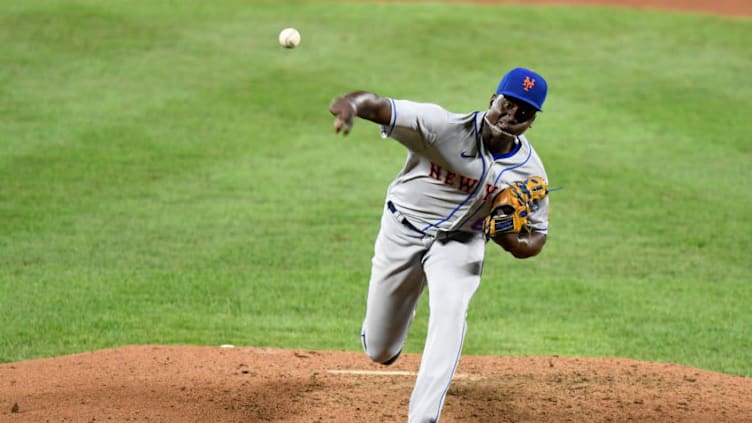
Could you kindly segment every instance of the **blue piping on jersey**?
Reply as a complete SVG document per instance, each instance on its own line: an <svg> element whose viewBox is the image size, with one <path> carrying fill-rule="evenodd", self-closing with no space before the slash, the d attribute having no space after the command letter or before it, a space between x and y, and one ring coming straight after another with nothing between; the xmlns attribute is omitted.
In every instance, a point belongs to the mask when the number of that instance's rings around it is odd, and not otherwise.
<svg viewBox="0 0 752 423"><path fill-rule="evenodd" d="M462 332L461 336L460 347L456 357L455 362L452 369L452 376L455 373L460 360L462 347L467 328L467 322L465 321ZM439 407L433 421L438 423L440 412L449 388L451 384L453 378L450 378L450 380L447 384L442 394Z"/></svg>
<svg viewBox="0 0 752 423"><path fill-rule="evenodd" d="M394 99L390 98L389 99L391 104L392 114L391 120L391 124L388 131L387 136L390 136L396 124L397 117L396 106Z"/></svg>
<svg viewBox="0 0 752 423"><path fill-rule="evenodd" d="M471 199L482 185L482 181L485 181L486 169L486 162L484 159L482 154L480 154L483 167L480 177L476 186L463 201L454 208L447 217L433 224L428 225L421 230L425 232L432 227L437 227L441 224L447 221L465 204ZM478 112L476 110L473 117L473 124L476 141L476 147L480 153L481 150L481 144L480 137L477 125L477 116Z"/></svg>
<svg viewBox="0 0 752 423"><path fill-rule="evenodd" d="M518 168L526 164L531 158L533 150L531 146L528 155L525 160L518 164L508 168L502 170L494 181L494 185L497 185L499 181L505 172ZM482 208L486 201L482 201L479 205L477 210L469 215L461 222L460 227L473 218ZM522 143L523 142L519 142L516 147L512 152L502 155L494 155L494 159L511 157L512 155L520 150Z"/></svg>
<svg viewBox="0 0 752 423"><path fill-rule="evenodd" d="M520 167L527 163L531 157L533 149L531 147L528 153L528 154L528 155L523 162L511 167L503 169L499 174L495 180L493 185L496 185L501 178L504 173L510 170L512 170ZM519 146L518 149L516 150L519 150Z"/></svg>
<svg viewBox="0 0 752 423"><path fill-rule="evenodd" d="M494 153L492 153L494 160L498 160L500 159L512 157L515 154L520 150L522 143L519 139L520 138L516 137L517 142L515 144L513 148L510 152L502 154Z"/></svg>

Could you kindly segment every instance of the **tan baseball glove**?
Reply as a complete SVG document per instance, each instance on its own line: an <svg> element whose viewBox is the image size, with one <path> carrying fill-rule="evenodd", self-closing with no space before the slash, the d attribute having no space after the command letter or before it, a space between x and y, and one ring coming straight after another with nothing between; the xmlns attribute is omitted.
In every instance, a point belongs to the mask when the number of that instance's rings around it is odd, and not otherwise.
<svg viewBox="0 0 752 423"><path fill-rule="evenodd" d="M487 239L492 237L499 233L529 231L528 216L537 205L536 203L546 197L548 193L548 187L546 182L542 177L533 176L524 181L516 181L502 191L495 197L491 213L486 218L484 222L484 233Z"/></svg>

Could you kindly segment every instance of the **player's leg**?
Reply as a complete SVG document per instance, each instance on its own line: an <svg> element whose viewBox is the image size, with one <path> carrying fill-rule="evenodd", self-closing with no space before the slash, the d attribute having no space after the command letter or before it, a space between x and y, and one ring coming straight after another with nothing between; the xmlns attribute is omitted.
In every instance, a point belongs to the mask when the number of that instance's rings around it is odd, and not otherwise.
<svg viewBox="0 0 752 423"><path fill-rule="evenodd" d="M459 361L465 334L467 313L471 299L479 287L485 248L483 236L477 236L466 242L451 241L445 242L436 240L427 254L424 267L427 277L430 312L426 341L417 378L411 398L409 409L409 423L424 423L437 421L448 389Z"/></svg>
<svg viewBox="0 0 752 423"><path fill-rule="evenodd" d="M365 352L373 361L390 365L401 350L408 333L417 302L425 285L425 276L422 269L421 262L426 247L421 240L423 236L400 223L389 210L385 209L379 233L376 240L367 300L366 314L363 324L361 338Z"/></svg>

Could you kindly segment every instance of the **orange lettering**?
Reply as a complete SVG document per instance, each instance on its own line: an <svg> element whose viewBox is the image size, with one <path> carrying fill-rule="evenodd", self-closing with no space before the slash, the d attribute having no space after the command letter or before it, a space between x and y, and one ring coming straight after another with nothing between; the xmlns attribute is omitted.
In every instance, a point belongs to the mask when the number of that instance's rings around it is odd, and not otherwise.
<svg viewBox="0 0 752 423"><path fill-rule="evenodd" d="M467 193L468 193L477 185L478 181L477 179L473 179L462 175L459 175L460 178L459 189Z"/></svg>
<svg viewBox="0 0 752 423"><path fill-rule="evenodd" d="M431 163L430 176L435 179L437 180L441 180L441 167L432 162Z"/></svg>
<svg viewBox="0 0 752 423"><path fill-rule="evenodd" d="M523 82L524 90L527 91L528 91L534 87L535 83L535 79L530 79L530 77L528 76L526 76L524 81Z"/></svg>
<svg viewBox="0 0 752 423"><path fill-rule="evenodd" d="M449 171L447 171L446 178L445 176L444 183L451 186L454 185L454 178L456 175L457 174Z"/></svg>
<svg viewBox="0 0 752 423"><path fill-rule="evenodd" d="M486 183L485 190L486 191L483 201L487 201L490 195L495 192L498 188L497 186L490 184Z"/></svg>

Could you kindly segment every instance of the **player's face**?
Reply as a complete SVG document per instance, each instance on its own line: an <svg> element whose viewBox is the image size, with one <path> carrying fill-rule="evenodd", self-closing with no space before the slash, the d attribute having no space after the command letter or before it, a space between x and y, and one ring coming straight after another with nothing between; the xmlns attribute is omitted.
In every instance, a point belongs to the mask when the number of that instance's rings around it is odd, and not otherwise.
<svg viewBox="0 0 752 423"><path fill-rule="evenodd" d="M536 115L536 109L525 103L512 98L507 98L501 95L494 95L491 100L490 106L485 118L491 134L494 138L499 137L509 140L513 140L516 136L520 135L529 128L535 119Z"/></svg>

